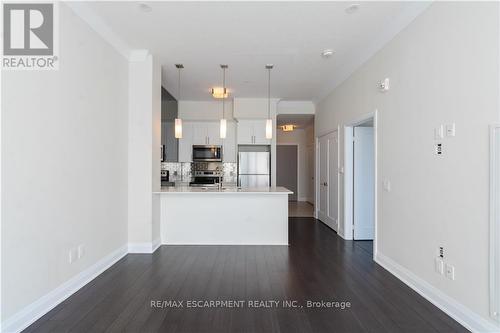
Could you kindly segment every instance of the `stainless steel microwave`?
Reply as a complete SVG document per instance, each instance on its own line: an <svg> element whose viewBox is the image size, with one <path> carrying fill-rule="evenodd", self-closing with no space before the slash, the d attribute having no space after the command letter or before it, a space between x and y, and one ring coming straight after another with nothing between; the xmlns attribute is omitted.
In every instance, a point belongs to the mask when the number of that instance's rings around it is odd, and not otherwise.
<svg viewBox="0 0 500 333"><path fill-rule="evenodd" d="M218 145L193 145L192 158L193 161L209 161L222 162L222 146Z"/></svg>

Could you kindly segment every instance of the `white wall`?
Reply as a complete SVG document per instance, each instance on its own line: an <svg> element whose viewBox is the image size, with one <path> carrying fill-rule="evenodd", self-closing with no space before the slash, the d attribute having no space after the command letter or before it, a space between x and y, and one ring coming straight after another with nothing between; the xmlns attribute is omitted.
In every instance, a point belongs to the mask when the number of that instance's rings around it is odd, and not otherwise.
<svg viewBox="0 0 500 333"><path fill-rule="evenodd" d="M149 252L154 244L159 244L159 214L160 208L159 201L154 199L152 193L160 189L160 156L161 134L161 71L159 65L150 54L145 54L144 57L130 57L135 60L129 62L129 106L128 110L129 128L129 146L128 163L129 167L128 180L128 239L131 244L132 252ZM149 251L143 249L149 247Z"/></svg>
<svg viewBox="0 0 500 333"><path fill-rule="evenodd" d="M277 114L315 114L315 106L312 101L298 101L280 100L277 106Z"/></svg>
<svg viewBox="0 0 500 333"><path fill-rule="evenodd" d="M307 135L306 129L297 129L291 132L285 132L280 129L277 129L277 145L285 145L292 144L298 146L298 161L297 200L300 201L309 201L311 197L310 194L313 190L310 187L310 180L314 172L313 167L311 170L307 157L307 148L313 143L312 138ZM276 173L279 173L279 168Z"/></svg>
<svg viewBox="0 0 500 333"><path fill-rule="evenodd" d="M2 72L2 314L3 322L28 305L127 243L127 61L75 15L66 5L60 3L60 69L56 71L16 71ZM68 261L68 251L82 243L86 248L85 256L71 265Z"/></svg>
<svg viewBox="0 0 500 333"><path fill-rule="evenodd" d="M184 120L220 120L222 117L222 100L215 100L213 101L179 101L178 112L179 117ZM225 105L225 119L233 119L233 104L232 100L226 100Z"/></svg>
<svg viewBox="0 0 500 333"><path fill-rule="evenodd" d="M364 114L378 109L378 227L377 231L379 255L383 255L484 318L488 318L488 125L498 120L499 60L498 3L435 3L318 105L315 124L318 136L348 123ZM434 153L433 129L440 124L456 122L456 138L444 138L444 154L438 157ZM434 261L439 246L445 246L445 261L455 266L456 277L454 282L434 272ZM386 77L391 79L391 90L381 94L377 89L377 82ZM392 182L392 192L383 191L381 183L384 178ZM341 166L343 162L343 134L340 133Z"/></svg>

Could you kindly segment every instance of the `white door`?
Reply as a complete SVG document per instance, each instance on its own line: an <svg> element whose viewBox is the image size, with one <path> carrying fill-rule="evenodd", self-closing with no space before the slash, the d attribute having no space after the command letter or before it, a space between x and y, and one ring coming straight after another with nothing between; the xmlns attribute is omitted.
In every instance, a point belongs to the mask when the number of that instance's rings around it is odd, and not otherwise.
<svg viewBox="0 0 500 333"><path fill-rule="evenodd" d="M328 147L329 149L328 157L329 173L327 188L328 188L328 214L327 219L329 222L331 227L336 231L338 231L339 201L339 182L338 178L339 162L339 153L338 132L336 131L328 135L329 143Z"/></svg>
<svg viewBox="0 0 500 333"><path fill-rule="evenodd" d="M338 133L336 131L319 138L318 146L319 162L319 177L318 181L319 189L318 194L319 196L318 201L319 205L318 210L318 218L337 232L338 228L338 145Z"/></svg>
<svg viewBox="0 0 500 333"><path fill-rule="evenodd" d="M312 204L314 201L314 186L315 188L314 179L314 163L315 165L314 145L311 145L307 147L307 167L308 183L307 200L311 202Z"/></svg>
<svg viewBox="0 0 500 333"><path fill-rule="evenodd" d="M319 138L318 143L318 153L319 157L318 172L318 205L317 209L318 213L318 219L324 222L326 218L328 207L327 208L328 198L327 199L328 193L327 188L325 184L328 178L328 141L325 135Z"/></svg>
<svg viewBox="0 0 500 333"><path fill-rule="evenodd" d="M353 163L354 167L353 179L353 207L354 239L359 240L373 240L374 236L374 170L375 166L374 155L374 132L372 127L354 127L354 159Z"/></svg>

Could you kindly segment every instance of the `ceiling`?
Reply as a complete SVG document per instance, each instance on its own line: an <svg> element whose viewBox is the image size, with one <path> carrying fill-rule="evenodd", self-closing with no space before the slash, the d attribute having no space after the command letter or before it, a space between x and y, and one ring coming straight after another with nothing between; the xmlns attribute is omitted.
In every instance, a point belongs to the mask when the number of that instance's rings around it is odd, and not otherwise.
<svg viewBox="0 0 500 333"><path fill-rule="evenodd" d="M289 124L297 126L297 128L302 129L303 129L314 123L314 115L300 114L281 114L277 116L277 120L276 122L278 127L281 126Z"/></svg>
<svg viewBox="0 0 500 333"><path fill-rule="evenodd" d="M122 2L86 2L87 7L116 35L131 49L147 49L158 58L162 66L162 83L166 89L178 98L176 62L186 66L182 73L182 100L212 100L209 93L211 86L221 86L222 73L219 64L228 64L227 83L233 97L267 97L267 73L264 66L269 63L273 64L271 93L273 97L292 100L319 100L325 96L426 8L429 3L417 2L359 2L359 9L351 14L345 12L352 2ZM334 55L326 59L321 56L323 49L334 49ZM144 3L149 11L143 11Z"/></svg>

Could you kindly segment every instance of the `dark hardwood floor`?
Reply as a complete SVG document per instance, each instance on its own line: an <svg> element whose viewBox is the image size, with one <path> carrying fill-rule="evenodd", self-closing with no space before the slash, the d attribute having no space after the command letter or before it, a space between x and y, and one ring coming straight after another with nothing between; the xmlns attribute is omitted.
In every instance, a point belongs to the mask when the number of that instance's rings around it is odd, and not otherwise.
<svg viewBox="0 0 500 333"><path fill-rule="evenodd" d="M326 226L310 218L289 218L290 246L163 246L152 255L140 254L128 255L101 275L26 329L25 332L276 332L463 332L468 331L375 263L372 259L371 242L344 241ZM240 300L249 301L272 300L297 300L299 307L249 308L247 302L243 308L185 308L188 300ZM350 308L307 308L307 300L350 302ZM153 308L151 301L184 300L183 308Z"/></svg>

